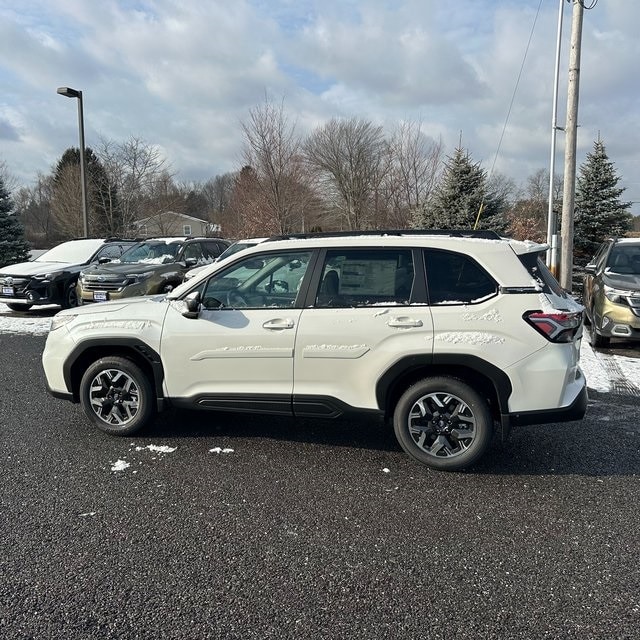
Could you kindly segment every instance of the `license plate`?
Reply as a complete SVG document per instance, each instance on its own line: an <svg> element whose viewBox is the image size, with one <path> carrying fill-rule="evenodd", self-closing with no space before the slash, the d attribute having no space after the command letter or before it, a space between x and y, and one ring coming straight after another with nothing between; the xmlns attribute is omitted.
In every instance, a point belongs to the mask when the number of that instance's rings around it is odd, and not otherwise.
<svg viewBox="0 0 640 640"><path fill-rule="evenodd" d="M15 295L14 288L12 287L3 286L2 289L2 295L5 296L13 296Z"/></svg>
<svg viewBox="0 0 640 640"><path fill-rule="evenodd" d="M93 294L93 300L97 302L103 301L107 301L108 299L108 295L106 291L94 291Z"/></svg>

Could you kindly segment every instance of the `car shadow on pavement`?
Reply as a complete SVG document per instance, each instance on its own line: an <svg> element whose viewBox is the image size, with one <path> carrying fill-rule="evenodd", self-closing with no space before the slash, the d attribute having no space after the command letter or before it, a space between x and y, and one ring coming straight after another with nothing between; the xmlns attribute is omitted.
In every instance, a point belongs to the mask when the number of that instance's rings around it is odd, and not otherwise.
<svg viewBox="0 0 640 640"><path fill-rule="evenodd" d="M612 396L608 393L606 402L591 401L586 420L581 421L522 427L515 428L507 442L503 444L497 434L492 445L480 462L463 473L489 475L528 475L631 476L640 474L640 425L636 420L638 406L622 396L612 416ZM287 417L205 411L174 410L160 414L154 424L139 434L145 438L200 438L264 439L396 453L402 453L391 426L380 418L344 417L335 420L297 419Z"/></svg>
<svg viewBox="0 0 640 640"><path fill-rule="evenodd" d="M203 410L203 411L171 409L159 415L154 423L140 435L159 437L199 437L266 438L274 440L298 442L340 447L360 448L387 451L401 451L394 435L392 427L375 415L368 418L362 416L344 417L328 420L301 418L294 418L286 416L246 414Z"/></svg>
<svg viewBox="0 0 640 640"><path fill-rule="evenodd" d="M624 396L604 395L605 401L599 401L596 394L591 394L587 415L583 421L521 427L515 428L506 444L496 444L475 468L475 472L487 474L608 476L632 476L640 474L640 423L636 420L640 404L637 400Z"/></svg>

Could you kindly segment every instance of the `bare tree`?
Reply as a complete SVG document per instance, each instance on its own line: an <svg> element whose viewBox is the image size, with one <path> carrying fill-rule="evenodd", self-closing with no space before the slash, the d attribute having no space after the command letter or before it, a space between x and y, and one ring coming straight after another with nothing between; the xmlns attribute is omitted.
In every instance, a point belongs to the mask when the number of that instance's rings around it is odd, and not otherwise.
<svg viewBox="0 0 640 640"><path fill-rule="evenodd" d="M527 239L540 242L544 242L546 238L548 208L549 172L544 169L540 169L527 178L526 185L507 213L509 235L517 239Z"/></svg>
<svg viewBox="0 0 640 640"><path fill-rule="evenodd" d="M201 192L203 196L207 201L210 212L210 217L212 221L221 224L229 207L235 182L238 174L232 172L218 175L204 183Z"/></svg>
<svg viewBox="0 0 640 640"><path fill-rule="evenodd" d="M320 173L320 177L324 185L326 194L334 196L336 206L341 213L342 225L351 230L368 228L375 224L375 218L372 214L373 197L380 185L386 168L387 150L382 128L366 121L353 118L348 120L333 119L314 131L305 143L304 149L307 162Z"/></svg>
<svg viewBox="0 0 640 640"><path fill-rule="evenodd" d="M169 212L186 213L186 207L183 193L180 188L174 181L172 175L167 172L163 172L147 184L143 192L144 197L139 204L138 211L139 215L144 218L148 217L157 216L161 218L163 214ZM174 234L171 229L162 227L162 233L169 235Z"/></svg>
<svg viewBox="0 0 640 640"><path fill-rule="evenodd" d="M300 153L301 142L296 132L294 123L289 122L282 103L276 106L267 99L264 104L250 110L248 121L241 124L245 140L244 149L245 166L253 167L256 188L253 194L261 200L260 205L256 210L273 219L278 233L288 233L299 224L301 201L308 191L305 181L306 175Z"/></svg>
<svg viewBox="0 0 640 640"><path fill-rule="evenodd" d="M7 164L4 160L0 159L0 180L5 186L8 191L11 192L15 191L17 187L17 181L14 175L10 171Z"/></svg>
<svg viewBox="0 0 640 640"><path fill-rule="evenodd" d="M158 148L133 135L126 142L118 143L102 138L97 153L108 177L110 187L104 195L102 204L110 217L117 220L124 234L134 233L134 221L149 214L149 207L144 205L162 188L162 184L173 177L167 162Z"/></svg>
<svg viewBox="0 0 640 640"><path fill-rule="evenodd" d="M227 212L225 227L225 235L232 238L259 237L273 235L281 233L277 220L269 209L264 196L264 191L252 166L246 166L238 173Z"/></svg>
<svg viewBox="0 0 640 640"><path fill-rule="evenodd" d="M52 246L61 239L52 214L51 202L53 193L53 177L39 174L33 187L24 187L19 189L15 198L16 210L20 216L25 230L25 237L35 248L47 248Z"/></svg>
<svg viewBox="0 0 640 640"><path fill-rule="evenodd" d="M389 216L390 226L401 228L410 227L425 209L436 183L442 167L443 155L443 145L441 140L434 141L421 132L421 123L406 121L400 124L390 141L391 166L385 182L390 198L390 208Z"/></svg>

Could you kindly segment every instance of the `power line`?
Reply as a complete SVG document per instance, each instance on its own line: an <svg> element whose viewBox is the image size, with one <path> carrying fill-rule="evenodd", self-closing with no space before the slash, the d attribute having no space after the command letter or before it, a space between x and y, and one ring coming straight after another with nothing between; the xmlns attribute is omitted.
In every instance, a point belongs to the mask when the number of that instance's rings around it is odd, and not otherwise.
<svg viewBox="0 0 640 640"><path fill-rule="evenodd" d="M493 174L497 160L505 134L508 123L524 68L530 46L540 12L543 0L540 0L534 19L529 37L512 95L507 114L505 120L492 165L487 180L488 182ZM484 206L484 197L479 209L473 229L477 228Z"/></svg>

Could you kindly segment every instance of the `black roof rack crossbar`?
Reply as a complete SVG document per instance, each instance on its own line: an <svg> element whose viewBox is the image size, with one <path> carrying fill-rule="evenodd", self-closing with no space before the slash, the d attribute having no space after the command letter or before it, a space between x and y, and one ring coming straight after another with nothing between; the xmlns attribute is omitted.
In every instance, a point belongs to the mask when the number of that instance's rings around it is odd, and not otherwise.
<svg viewBox="0 0 640 640"><path fill-rule="evenodd" d="M454 237L461 237L481 239L501 239L501 237L497 232L489 230L455 229L383 229L379 230L341 231L325 232L303 233L296 233L270 236L267 241L322 238L339 237L376 236L409 236L440 235Z"/></svg>

